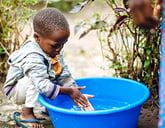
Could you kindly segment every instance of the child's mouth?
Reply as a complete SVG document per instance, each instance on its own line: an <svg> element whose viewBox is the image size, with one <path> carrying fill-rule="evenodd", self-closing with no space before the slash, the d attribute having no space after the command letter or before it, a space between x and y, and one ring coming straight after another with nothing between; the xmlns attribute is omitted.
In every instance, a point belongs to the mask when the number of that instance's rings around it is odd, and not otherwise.
<svg viewBox="0 0 165 128"><path fill-rule="evenodd" d="M56 52L56 53L50 55L50 57L54 58L55 57L60 54L60 52Z"/></svg>

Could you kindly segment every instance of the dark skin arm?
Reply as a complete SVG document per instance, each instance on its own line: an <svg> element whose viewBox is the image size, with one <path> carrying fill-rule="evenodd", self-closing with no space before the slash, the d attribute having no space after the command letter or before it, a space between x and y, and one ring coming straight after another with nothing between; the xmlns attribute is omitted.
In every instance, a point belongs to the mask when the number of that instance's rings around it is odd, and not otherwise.
<svg viewBox="0 0 165 128"><path fill-rule="evenodd" d="M160 12L162 8L162 0L156 0L155 3L154 7L153 14L158 20L160 13Z"/></svg>
<svg viewBox="0 0 165 128"><path fill-rule="evenodd" d="M156 0L154 9L153 9L151 0L128 0L128 4L130 9L130 13L134 21L134 23L140 27L150 29L155 28L158 24L159 23L158 19L159 11L160 13L160 8L161 0Z"/></svg>

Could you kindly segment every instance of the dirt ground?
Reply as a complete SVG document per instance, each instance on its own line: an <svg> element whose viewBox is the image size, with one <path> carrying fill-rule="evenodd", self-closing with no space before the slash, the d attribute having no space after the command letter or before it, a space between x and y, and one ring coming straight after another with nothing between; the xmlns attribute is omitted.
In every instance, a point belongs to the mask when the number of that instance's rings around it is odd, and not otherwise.
<svg viewBox="0 0 165 128"><path fill-rule="evenodd" d="M103 16L109 14L109 8L104 5L100 5L96 7L95 5L89 5L92 7L88 7L82 11L82 12L75 15L70 15L66 14L67 19L69 20L71 31L71 35L68 42L64 48L66 58L66 62L68 65L72 73L75 78L82 77L104 76L112 76L113 72L113 70L109 70L108 65L104 58L102 56L101 51L100 44L97 38L96 32L90 32L87 36L80 40L78 39L79 35L80 34L74 35L73 33L74 25L80 21L89 17L95 12L104 12ZM11 119L11 113L20 109L21 108L17 106L12 104L4 99L2 94L0 91L0 128L15 128L15 126L12 120ZM139 119L138 128L157 128L158 116L158 108L147 109L143 108ZM46 123L46 128L51 128L50 121L44 123ZM27 28L23 33L27 33L28 32Z"/></svg>

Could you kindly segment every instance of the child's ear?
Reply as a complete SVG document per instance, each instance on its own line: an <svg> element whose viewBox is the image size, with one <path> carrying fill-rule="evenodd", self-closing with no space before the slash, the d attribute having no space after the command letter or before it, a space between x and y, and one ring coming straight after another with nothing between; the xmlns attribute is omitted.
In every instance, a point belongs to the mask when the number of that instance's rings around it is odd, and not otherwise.
<svg viewBox="0 0 165 128"><path fill-rule="evenodd" d="M36 32L34 32L34 37L38 43L39 41L40 43L40 34L39 34Z"/></svg>

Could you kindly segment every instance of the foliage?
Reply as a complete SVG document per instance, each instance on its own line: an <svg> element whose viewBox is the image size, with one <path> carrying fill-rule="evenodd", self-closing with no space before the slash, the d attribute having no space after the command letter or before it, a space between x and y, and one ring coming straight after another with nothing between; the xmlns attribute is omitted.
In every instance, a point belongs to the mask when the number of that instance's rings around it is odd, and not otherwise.
<svg viewBox="0 0 165 128"><path fill-rule="evenodd" d="M16 49L17 49L20 43L20 40L24 40L20 33L22 33L21 32L25 26L26 22L33 13L32 9L30 7L38 2L38 0L1 0L0 3L0 43L0 78L1 82L3 77L5 76L7 68L8 68L6 62L8 55Z"/></svg>
<svg viewBox="0 0 165 128"><path fill-rule="evenodd" d="M160 44L161 30L159 25L152 33L151 30L143 29L140 28L135 25L127 8L128 6L126 0L122 1L116 0L105 0L114 13L116 21L112 24L110 21L111 16L110 18L106 17L103 17L99 14L94 14L92 18L87 21L83 21L75 26L76 33L81 27L85 27L86 29L80 36L80 38L84 37L87 34L92 30L96 30L100 41L104 57L106 57L109 63L109 68L114 69L115 73L114 76L128 78L143 82L151 89L151 104L155 104L158 105L158 77L159 69L160 55L159 50Z"/></svg>
<svg viewBox="0 0 165 128"><path fill-rule="evenodd" d="M84 0L48 0L48 7L54 7L62 11L67 12L71 10L72 8L78 6L76 5L83 1Z"/></svg>

